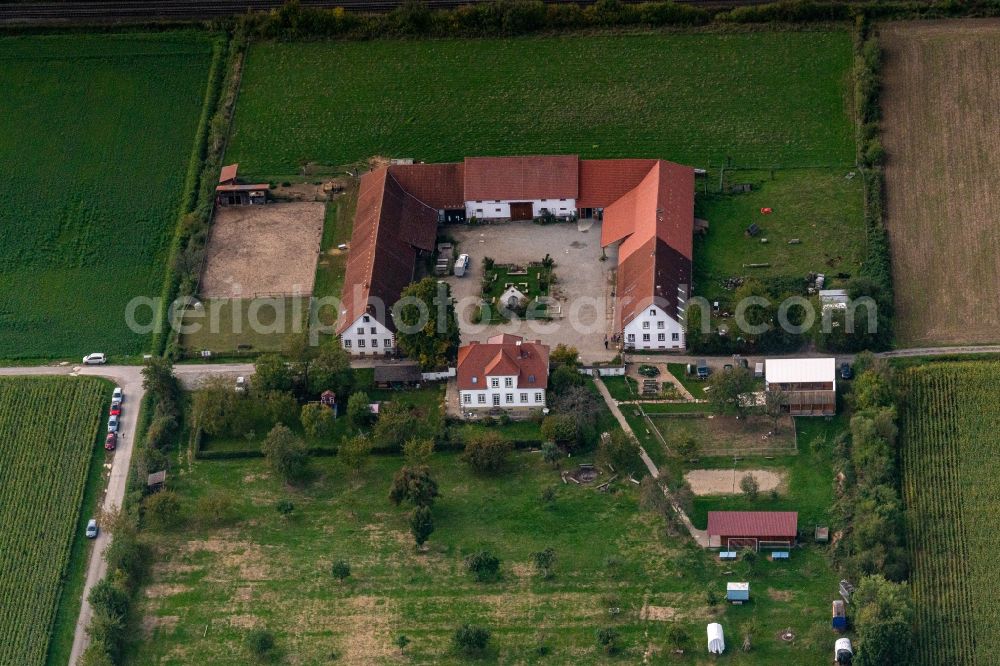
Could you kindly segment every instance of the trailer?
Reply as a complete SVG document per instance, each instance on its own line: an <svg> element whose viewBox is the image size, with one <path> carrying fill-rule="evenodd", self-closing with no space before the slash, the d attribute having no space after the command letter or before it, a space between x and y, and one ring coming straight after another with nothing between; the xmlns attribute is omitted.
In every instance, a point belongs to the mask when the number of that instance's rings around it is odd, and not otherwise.
<svg viewBox="0 0 1000 666"><path fill-rule="evenodd" d="M853 651L850 639L848 638L840 638L835 641L834 658L834 662L839 666L848 666L852 663L853 657Z"/></svg>
<svg viewBox="0 0 1000 666"><path fill-rule="evenodd" d="M847 621L845 604L843 600L834 600L832 603L832 620L831 625L834 630L843 633L847 628Z"/></svg>

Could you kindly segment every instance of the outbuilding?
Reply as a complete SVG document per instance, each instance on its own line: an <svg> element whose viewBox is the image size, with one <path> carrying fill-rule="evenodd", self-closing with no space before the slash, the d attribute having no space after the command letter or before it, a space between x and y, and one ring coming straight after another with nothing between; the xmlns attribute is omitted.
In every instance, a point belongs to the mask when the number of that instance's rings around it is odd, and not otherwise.
<svg viewBox="0 0 1000 666"><path fill-rule="evenodd" d="M749 582L729 582L727 585L727 591L726 598L730 603L739 604L749 601Z"/></svg>
<svg viewBox="0 0 1000 666"><path fill-rule="evenodd" d="M374 381L376 386L380 388L401 388L418 386L422 380L422 374L418 364L410 362L380 365L374 367Z"/></svg>
<svg viewBox="0 0 1000 666"><path fill-rule="evenodd" d="M775 549L786 549L794 546L797 535L797 512L742 511L709 511L708 516L708 525L707 530L711 547L720 547L730 551L747 548L756 551L762 548Z"/></svg>
<svg viewBox="0 0 1000 666"><path fill-rule="evenodd" d="M781 394L783 407L786 412L794 416L827 416L834 415L836 411L836 358L792 358L790 359L766 359L765 364L765 383L766 391Z"/></svg>

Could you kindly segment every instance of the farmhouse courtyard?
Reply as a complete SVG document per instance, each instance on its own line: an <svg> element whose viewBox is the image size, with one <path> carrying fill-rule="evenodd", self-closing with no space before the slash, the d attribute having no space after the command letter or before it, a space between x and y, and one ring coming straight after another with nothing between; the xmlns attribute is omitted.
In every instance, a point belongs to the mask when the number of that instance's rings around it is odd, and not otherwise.
<svg viewBox="0 0 1000 666"><path fill-rule="evenodd" d="M600 223L582 221L540 225L529 222L514 222L472 226L454 225L445 228L444 232L457 242L458 252L470 255L470 266L464 276L447 278L456 302L463 345L475 340L481 341L500 333L511 333L529 340L538 339L553 347L561 343L576 347L584 363L610 360L615 354L614 345L604 346L605 335L611 336L613 320L613 293L618 249L612 246L605 251L606 260L601 260ZM554 260L555 281L550 290L558 312L550 322L520 318L501 324L477 324L472 322L472 315L481 298L484 257L490 257L498 264L524 265L542 260L547 252Z"/></svg>

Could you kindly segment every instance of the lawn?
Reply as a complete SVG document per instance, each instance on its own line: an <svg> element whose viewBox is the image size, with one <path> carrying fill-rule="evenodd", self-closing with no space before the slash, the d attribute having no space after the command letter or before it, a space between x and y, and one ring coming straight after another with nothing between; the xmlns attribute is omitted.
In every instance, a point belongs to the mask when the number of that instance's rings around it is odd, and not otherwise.
<svg viewBox="0 0 1000 666"><path fill-rule="evenodd" d="M688 391L695 399L705 399L704 389L707 385L705 380L700 380L693 376L687 374L687 364L681 363L667 363L668 370Z"/></svg>
<svg viewBox="0 0 1000 666"><path fill-rule="evenodd" d="M708 236L695 238L694 277L697 293L713 300L726 296L721 281L734 276L754 277L764 279L790 277L802 279L803 289L806 274L812 271L828 275L828 286L834 286L833 277L839 274L856 275L864 255L865 241L862 213L863 201L862 179L858 176L847 178L853 169L845 167L840 169L799 169L767 171L726 171L725 193L718 193L718 174L710 175L707 182L709 194L699 193L696 199L696 216L710 221ZM735 183L750 183L754 188L750 193L730 194L728 188ZM757 224L762 232L756 237L749 237L744 233L751 224ZM769 215L760 213L765 207L773 210ZM769 264L765 267L750 267L749 264Z"/></svg>
<svg viewBox="0 0 1000 666"><path fill-rule="evenodd" d="M58 654L65 665L76 618L88 551L83 529L96 503L104 458L102 421L111 395L108 383L94 378L0 378L0 472L0 524L4 525L4 537L0 542L0 630L5 638L0 643L0 664L24 666L44 664L47 656Z"/></svg>
<svg viewBox="0 0 1000 666"><path fill-rule="evenodd" d="M94 351L130 356L149 349L150 333L130 330L126 323L126 306L135 296L160 297L170 246L179 215L186 174L191 166L197 125L203 108L213 45L206 33L166 32L157 34L56 35L0 38L0 85L4 100L0 108L0 163L3 167L0 203L4 221L0 249L0 358L80 357ZM151 316L148 306L138 309L136 321L147 324Z"/></svg>
<svg viewBox="0 0 1000 666"><path fill-rule="evenodd" d="M705 414L697 409L698 417L683 418L672 416L653 416L653 422L669 446L687 439L692 439L699 444L698 453L702 456L721 456L776 455L796 451L796 439L790 417L783 418L776 432L772 420L761 416L751 416L745 419L737 419L735 415Z"/></svg>
<svg viewBox="0 0 1000 666"><path fill-rule="evenodd" d="M621 663L638 663L646 651L667 659L666 622L646 618L673 617L692 637L685 657L669 659L678 663L702 663L705 622L718 618L732 637L750 616L760 624L750 655L731 649L726 660L741 664L817 663L830 649L827 600L837 583L818 550L797 550L790 563L759 562L750 577L755 602L742 607L706 606L706 585L722 593L731 564L721 565L682 538L667 535L658 516L637 511L637 488L629 483L613 484L614 493L602 494L594 487L560 483L559 475L535 453L519 453L508 470L495 478L473 476L455 454L436 454L431 466L442 492L433 509L436 528L424 553L415 551L407 525L407 509L391 506L386 497L389 481L401 459L376 456L358 476L346 471L335 458L318 459L319 480L304 490L291 490L274 479L261 460L197 461L173 485L186 509L208 492L222 493L234 499L234 520L226 527L203 527L194 520L171 531L147 533L159 557L137 608L147 632L136 632L130 664L187 664L194 659L213 664L245 664L251 658L243 638L252 627L273 631L280 659L289 663L385 663L403 660L393 641L402 633L410 639L405 659L413 663L466 663L450 646L452 632L463 622L479 623L493 631L486 663L607 663L594 638L598 627L613 626L620 634ZM486 546L501 558L500 580L476 584L463 568L464 557ZM535 573L531 554L548 547L556 552L555 577L546 581ZM341 584L330 576L331 563L343 559L351 565L351 576ZM291 499L296 509L284 518L273 508L280 499ZM775 633L790 626L800 638L791 643L780 642ZM556 488L551 505L540 497L547 486Z"/></svg>
<svg viewBox="0 0 1000 666"><path fill-rule="evenodd" d="M248 299L205 299L199 309L187 308L181 322L184 327L179 337L180 350L188 357L198 356L203 350L211 351L215 356L234 357L252 355L264 352L280 352L289 336L306 331L309 318L310 301L308 297L283 297Z"/></svg>
<svg viewBox="0 0 1000 666"><path fill-rule="evenodd" d="M552 36L506 39L288 43L266 42L250 46L227 160L238 162L247 177L275 178L298 174L307 162L341 166L376 155L410 157L431 162L458 160L470 155L569 153L589 157L659 157L703 167L710 165L776 166L851 165L855 157L850 93L851 37L847 31L761 31L739 34L720 33Z"/></svg>

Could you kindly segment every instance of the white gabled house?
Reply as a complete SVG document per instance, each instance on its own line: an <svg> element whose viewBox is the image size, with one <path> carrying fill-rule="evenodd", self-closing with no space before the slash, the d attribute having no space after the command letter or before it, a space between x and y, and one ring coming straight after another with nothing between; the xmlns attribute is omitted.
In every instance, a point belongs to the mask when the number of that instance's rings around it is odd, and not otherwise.
<svg viewBox="0 0 1000 666"><path fill-rule="evenodd" d="M395 335L390 328L381 322L373 315L363 314L342 331L340 335L342 347L351 354L364 355L392 354L396 352Z"/></svg>
<svg viewBox="0 0 1000 666"><path fill-rule="evenodd" d="M530 410L545 408L549 363L549 347L537 341L527 342L519 336L503 334L489 338L486 343L473 342L459 349L456 377L459 395L459 405L463 413L497 409L512 410Z"/></svg>
<svg viewBox="0 0 1000 666"><path fill-rule="evenodd" d="M651 350L660 349L668 349L673 350L685 348L685 333L683 322L667 314L665 309L655 304L651 304L640 309L636 309L631 320L624 323L623 328L624 343L626 348Z"/></svg>

